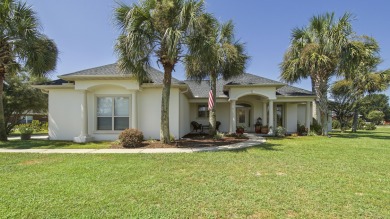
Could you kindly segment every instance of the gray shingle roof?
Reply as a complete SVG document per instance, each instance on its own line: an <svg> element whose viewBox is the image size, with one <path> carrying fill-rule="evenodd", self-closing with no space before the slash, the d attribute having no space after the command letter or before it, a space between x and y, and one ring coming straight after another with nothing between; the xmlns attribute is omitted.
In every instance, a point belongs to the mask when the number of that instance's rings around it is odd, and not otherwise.
<svg viewBox="0 0 390 219"><path fill-rule="evenodd" d="M276 94L278 95L287 96L313 96L315 95L311 92L310 91L295 87L293 86L287 85L285 86L280 88L276 90Z"/></svg>
<svg viewBox="0 0 390 219"><path fill-rule="evenodd" d="M261 85L274 84L278 84L283 85L283 83L269 79L259 76L248 73L246 73L241 75L226 81L227 82L226 85L255 85L257 84Z"/></svg>
<svg viewBox="0 0 390 219"><path fill-rule="evenodd" d="M110 64L93 68L83 70L72 73L66 74L59 76L62 77L67 78L76 76L124 76L124 75L118 68L116 63L112 64ZM152 67L148 67L147 70L149 78L152 81L146 81L143 83L147 83L162 84L163 80L163 73L160 71ZM172 78L172 84L183 84L183 82L178 80L174 78Z"/></svg>
<svg viewBox="0 0 390 219"><path fill-rule="evenodd" d="M208 94L210 90L210 82L211 81L207 80L202 81L199 83L193 80L187 80L185 81L184 81L189 87L195 97L204 98L204 97L208 97ZM224 81L217 80L216 95L216 97L227 97L223 92Z"/></svg>
<svg viewBox="0 0 390 219"><path fill-rule="evenodd" d="M312 92L299 88L288 85L281 82L269 79L259 76L248 73L246 73L231 79L227 80L219 79L217 82L217 97L228 97L223 91L223 87L226 85L275 85L284 86L276 90L276 95L289 96L309 96L314 95ZM93 68L83 70L68 74L61 75L60 78L69 78L81 76L123 76L123 75L118 68L116 63L110 64ZM187 84L195 97L200 98L207 98L210 89L209 80L204 80L199 83L192 80L180 81L172 77L172 84ZM163 80L163 73L155 68L150 67L146 70L148 71L150 81L144 83L162 84ZM50 82L46 85L61 85L62 83L66 83L66 80L61 79Z"/></svg>
<svg viewBox="0 0 390 219"><path fill-rule="evenodd" d="M220 78L217 82L216 97L227 97L223 91L223 86L226 85L265 85L269 84L284 85L284 86L276 90L276 95L289 96L309 96L314 95L312 92L299 88L288 85L281 82L276 81L262 77L251 74L246 73L240 76L226 81ZM190 89L195 97L202 98L208 98L208 93L210 89L209 81L207 80L201 82L200 84L195 81L190 80L186 80L185 83L189 85Z"/></svg>

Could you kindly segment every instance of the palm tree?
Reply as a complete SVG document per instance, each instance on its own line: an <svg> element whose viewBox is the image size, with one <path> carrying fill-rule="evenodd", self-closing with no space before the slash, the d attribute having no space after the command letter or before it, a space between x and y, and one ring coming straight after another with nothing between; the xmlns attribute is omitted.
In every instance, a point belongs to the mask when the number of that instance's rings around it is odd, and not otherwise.
<svg viewBox="0 0 390 219"><path fill-rule="evenodd" d="M35 12L25 3L13 0L7 0L0 3L0 140L6 142L7 138L4 119L3 98L3 83L6 75L15 73L18 70L22 68L34 76L41 76L55 69L58 53L55 43L40 32L39 24Z"/></svg>
<svg viewBox="0 0 390 219"><path fill-rule="evenodd" d="M346 13L336 21L334 17L334 13L325 13L327 14L311 17L308 27L302 28L295 28L292 32L292 38L290 46L284 55L284 59L280 66L281 68L281 79L289 83L299 82L301 79L310 78L312 82L312 88L316 95L318 103L322 128L322 135L327 135L327 125L328 109L327 94L330 78L338 73L337 68L341 58L342 49L347 44L348 40L352 33L350 21L351 15Z"/></svg>
<svg viewBox="0 0 390 219"><path fill-rule="evenodd" d="M351 85L351 92L355 99L353 122L352 128L352 132L357 132L358 118L361 99L368 93L369 94L386 90L389 86L389 80L386 74L388 71L379 72L375 72L377 65L381 63L381 59L379 55L379 46L374 38L366 36L361 36L350 41L344 49L342 53L343 58L340 64L340 71L342 71L347 81L350 81Z"/></svg>
<svg viewBox="0 0 390 219"><path fill-rule="evenodd" d="M205 15L202 20L203 31L199 31L197 36L190 38L189 49L191 55L185 56L187 78L194 79L200 82L203 79L208 77L210 80L210 85L212 92L213 104L216 103L216 82L218 77L221 77L226 80L244 73L246 63L249 57L245 53L244 44L241 43L234 38L234 26L231 20L223 24L219 24L211 15ZM215 104L209 110L209 123L210 125L209 134L213 136L216 134L216 113ZM201 39L201 44L197 43Z"/></svg>
<svg viewBox="0 0 390 219"><path fill-rule="evenodd" d="M199 27L198 21L204 10L204 5L203 1L187 0L143 0L138 3L130 6L124 4L120 4L115 13L117 23L121 31L121 33L117 40L115 48L119 56L118 64L120 69L125 73L129 72L136 76L140 84L148 78L146 68L150 66L151 56L156 56L158 61L164 69L164 74L161 107L161 119L160 140L164 143L170 143L169 122L169 103L172 72L184 54L188 36L196 32L196 28Z"/></svg>

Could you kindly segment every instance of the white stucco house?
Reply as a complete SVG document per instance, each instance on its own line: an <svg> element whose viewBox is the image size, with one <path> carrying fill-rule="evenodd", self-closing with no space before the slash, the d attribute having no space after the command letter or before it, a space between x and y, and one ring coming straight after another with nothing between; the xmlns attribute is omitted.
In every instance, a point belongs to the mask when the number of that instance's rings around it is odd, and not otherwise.
<svg viewBox="0 0 390 219"><path fill-rule="evenodd" d="M59 76L59 79L36 87L49 94L49 107L48 111L49 129L49 137L53 140L73 140L77 142L83 142L91 140L115 140L121 131L127 128L136 128L142 131L146 139L158 139L160 131L160 111L163 73L153 68L146 69L150 78L141 85L129 74L121 74L115 63ZM301 124L309 128L312 120L312 104L315 99L315 95L309 91L251 74L246 73L241 76L228 80L218 80L216 99L217 121L221 122L219 130L223 132L235 132L237 125L244 126L247 132L252 132L257 118L261 117L264 125L271 127L284 126L288 132L297 132L297 124ZM178 138L192 132L191 121L195 121L204 125L208 124L207 109L209 81L203 81L199 83L189 80L182 81L172 78L170 102L170 133Z"/></svg>

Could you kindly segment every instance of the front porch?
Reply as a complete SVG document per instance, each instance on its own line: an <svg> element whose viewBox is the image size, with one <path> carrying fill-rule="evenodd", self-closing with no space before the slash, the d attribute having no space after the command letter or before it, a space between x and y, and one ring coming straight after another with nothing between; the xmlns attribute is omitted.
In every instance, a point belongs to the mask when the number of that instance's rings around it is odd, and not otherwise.
<svg viewBox="0 0 390 219"><path fill-rule="evenodd" d="M309 131L312 118L311 105L311 101L288 100L272 99L259 95L245 95L235 99L229 99L230 105L229 132L235 132L237 127L240 126L244 127L245 132L255 133L256 129L256 123L261 125L261 128L268 128L268 132L267 135L273 135L275 128L280 126L285 128L288 133L293 133L297 131L297 124L304 125Z"/></svg>

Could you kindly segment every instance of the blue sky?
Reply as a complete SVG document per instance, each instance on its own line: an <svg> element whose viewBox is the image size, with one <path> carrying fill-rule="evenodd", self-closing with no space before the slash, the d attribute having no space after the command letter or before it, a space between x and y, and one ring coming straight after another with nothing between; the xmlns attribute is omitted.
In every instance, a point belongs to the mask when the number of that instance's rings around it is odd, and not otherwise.
<svg viewBox="0 0 390 219"><path fill-rule="evenodd" d="M299 0L292 1L286 0L248 0L244 1L232 0L206 0L206 10L212 13L221 21L232 19L236 27L236 37L246 43L248 54L252 57L246 72L277 80L280 74L279 65L285 52L289 45L291 30L295 27L301 27L306 26L311 16L334 11L339 18L345 11L354 14L353 26L356 33L372 36L379 42L381 49L381 56L384 61L378 68L379 71L390 67L390 30L388 24L390 20L390 2L386 0L359 1L353 0L329 0L325 1ZM43 0L27 0L28 4L32 6L40 18L44 33L55 40L60 51L59 62L56 70L51 76L54 80L57 75L65 74L84 69L116 62L116 55L113 50L114 45L118 32L113 20L113 12L117 4L115 0L67 0L63 1ZM185 79L183 68L179 66L173 76L179 79ZM294 85L311 90L309 81L304 81ZM137 2L132 0L122 0L126 3ZM390 96L390 90L385 93Z"/></svg>

